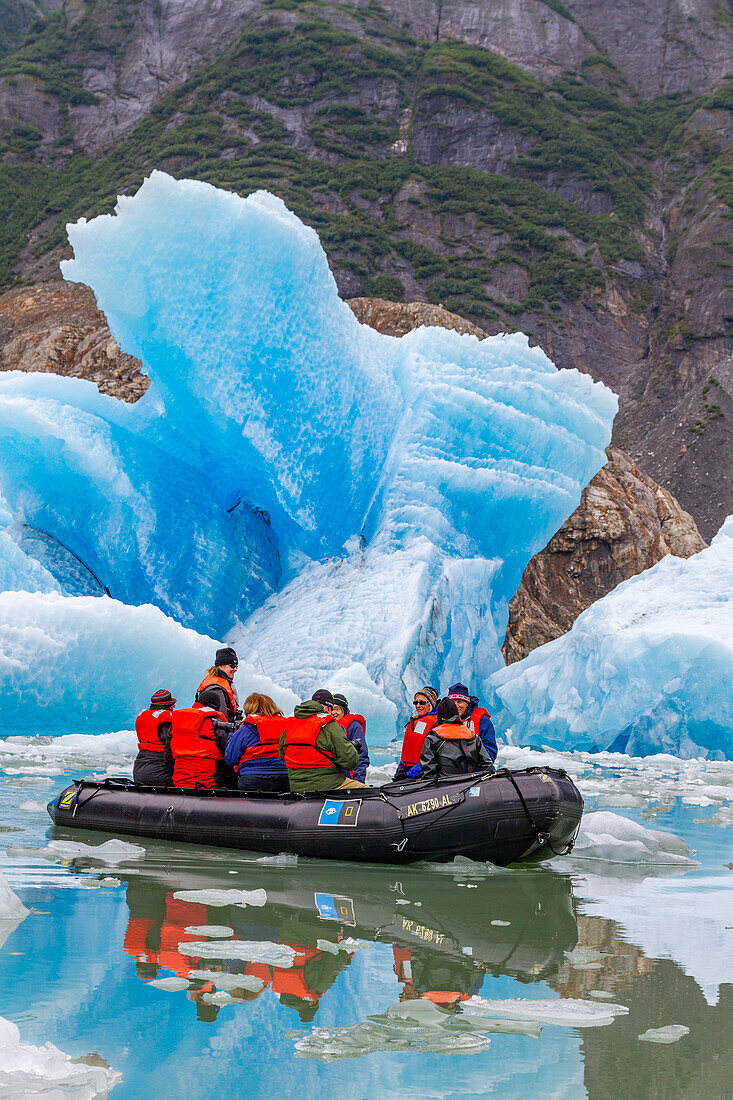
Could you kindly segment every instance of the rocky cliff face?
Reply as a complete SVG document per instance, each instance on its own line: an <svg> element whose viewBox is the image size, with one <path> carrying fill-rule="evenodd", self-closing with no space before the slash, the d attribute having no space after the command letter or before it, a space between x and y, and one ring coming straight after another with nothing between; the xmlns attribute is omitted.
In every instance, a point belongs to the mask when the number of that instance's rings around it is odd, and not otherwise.
<svg viewBox="0 0 733 1100"><path fill-rule="evenodd" d="M576 367L608 383L622 398L613 440L678 497L709 538L733 504L733 14L722 0L623 0L610 6L598 0L328 0L138 0L0 0L17 12L43 6L47 16L0 64L0 286L50 280L65 246L65 221L110 208L116 193L134 189L154 166L244 192L264 185L275 191L321 234L343 297L411 299L459 313L489 331L524 330L562 367Z"/></svg>
<svg viewBox="0 0 733 1100"><path fill-rule="evenodd" d="M103 315L97 310L93 294L88 288L63 282L56 282L10 291L0 297L0 369L50 373L89 379L97 384L102 392L133 403L147 390L148 380L141 372L139 361L121 351L112 336Z"/></svg>
<svg viewBox="0 0 733 1100"><path fill-rule="evenodd" d="M519 588L509 605L509 623L502 651L507 664L520 660L535 648L566 633L580 613L625 580L650 567L667 554L688 558L706 546L691 516L683 510L672 495L639 470L631 458L617 447L608 447L608 463L584 490L580 505L544 549L534 557L525 570Z"/></svg>

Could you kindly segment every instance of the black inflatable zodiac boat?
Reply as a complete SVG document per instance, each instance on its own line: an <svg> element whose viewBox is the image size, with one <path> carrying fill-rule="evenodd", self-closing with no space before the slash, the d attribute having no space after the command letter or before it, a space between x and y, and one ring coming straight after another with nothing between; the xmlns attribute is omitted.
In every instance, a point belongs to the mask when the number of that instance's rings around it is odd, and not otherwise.
<svg viewBox="0 0 733 1100"><path fill-rule="evenodd" d="M532 768L408 783L391 783L383 787L276 796L255 792L165 789L134 785L130 779L77 780L47 807L56 827L75 828L274 853L286 852L303 856L381 863L406 863L427 859L449 859L458 855L502 865L526 861L536 862L570 850L582 815L583 799L570 778L562 769Z"/></svg>

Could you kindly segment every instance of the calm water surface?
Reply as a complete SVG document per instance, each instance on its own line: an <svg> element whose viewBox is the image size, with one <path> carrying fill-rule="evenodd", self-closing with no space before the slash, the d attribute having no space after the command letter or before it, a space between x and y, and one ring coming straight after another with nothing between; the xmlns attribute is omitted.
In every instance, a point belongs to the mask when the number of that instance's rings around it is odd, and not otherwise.
<svg viewBox="0 0 733 1100"><path fill-rule="evenodd" d="M55 832L41 807L74 776L92 771L85 756L0 755L6 771L0 790L0 868L32 913L18 925L0 931L0 1014L18 1025L24 1043L51 1042L73 1057L94 1054L124 1075L112 1097L260 1097L296 1094L323 1098L492 1096L504 1098L732 1097L733 1093L733 844L733 769L693 805L685 805L673 783L599 764L589 766L587 809L601 808L685 838L700 865L687 870L590 860L558 861L541 868L502 871L470 863L395 869L303 860L284 865L249 854L142 841L120 864L104 865L85 855L47 850L53 838L99 845L103 835ZM671 1025L684 1025L690 1032L669 1045L639 1040L640 1034ZM569 1023L562 1004L569 999L585 1002ZM487 1002L525 1001L526 1017L514 1006Z"/></svg>

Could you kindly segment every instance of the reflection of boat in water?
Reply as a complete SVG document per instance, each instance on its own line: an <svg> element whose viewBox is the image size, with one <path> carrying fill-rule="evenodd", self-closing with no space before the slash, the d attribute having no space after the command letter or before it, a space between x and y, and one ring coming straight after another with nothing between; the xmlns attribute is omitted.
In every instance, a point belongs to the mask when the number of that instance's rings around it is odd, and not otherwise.
<svg viewBox="0 0 733 1100"><path fill-rule="evenodd" d="M48 806L55 825L276 853L286 852L304 856L385 863L407 863L426 858L449 858L459 855L500 865L549 859L571 847L582 813L583 801L576 787L564 771L550 768L530 768L514 772L507 771L410 783L393 783L378 788L276 796L253 792L142 788L125 779L78 780Z"/></svg>
<svg viewBox="0 0 733 1100"><path fill-rule="evenodd" d="M124 948L135 959L139 976L149 981L167 973L186 980L188 997L196 1002L200 1018L213 1018L220 1002L248 1002L268 989L306 1021L314 1017L321 998L351 961L359 940L391 944L401 999L424 998L449 1006L479 991L486 975L514 977L527 982L538 981L555 972L578 937L568 880L546 869L496 873L479 880L457 867L450 874L430 869L405 869L398 878L392 869L315 864L283 867L215 861L177 870L155 865L154 850L128 877L127 899L130 913ZM204 930L213 926L211 939Z"/></svg>

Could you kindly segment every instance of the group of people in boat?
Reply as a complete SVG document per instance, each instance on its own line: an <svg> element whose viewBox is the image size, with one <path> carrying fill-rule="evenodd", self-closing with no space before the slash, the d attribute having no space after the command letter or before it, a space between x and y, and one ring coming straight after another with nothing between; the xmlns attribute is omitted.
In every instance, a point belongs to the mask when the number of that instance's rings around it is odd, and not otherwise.
<svg viewBox="0 0 733 1100"><path fill-rule="evenodd" d="M256 692L248 695L241 710L234 682L239 660L234 649L227 647L217 650L214 662L199 685L192 707L176 708L177 701L166 688L155 691L148 706L135 721L139 747L133 770L134 782L145 786L191 788L235 788L273 793L319 791L365 787L369 759L365 717L351 712L346 695L320 688L295 707L293 716L286 716L269 696ZM489 714L460 682L441 699L431 686L420 688L413 697L414 713L407 723L395 780L436 779L444 776L490 770L497 755L496 736Z"/></svg>

